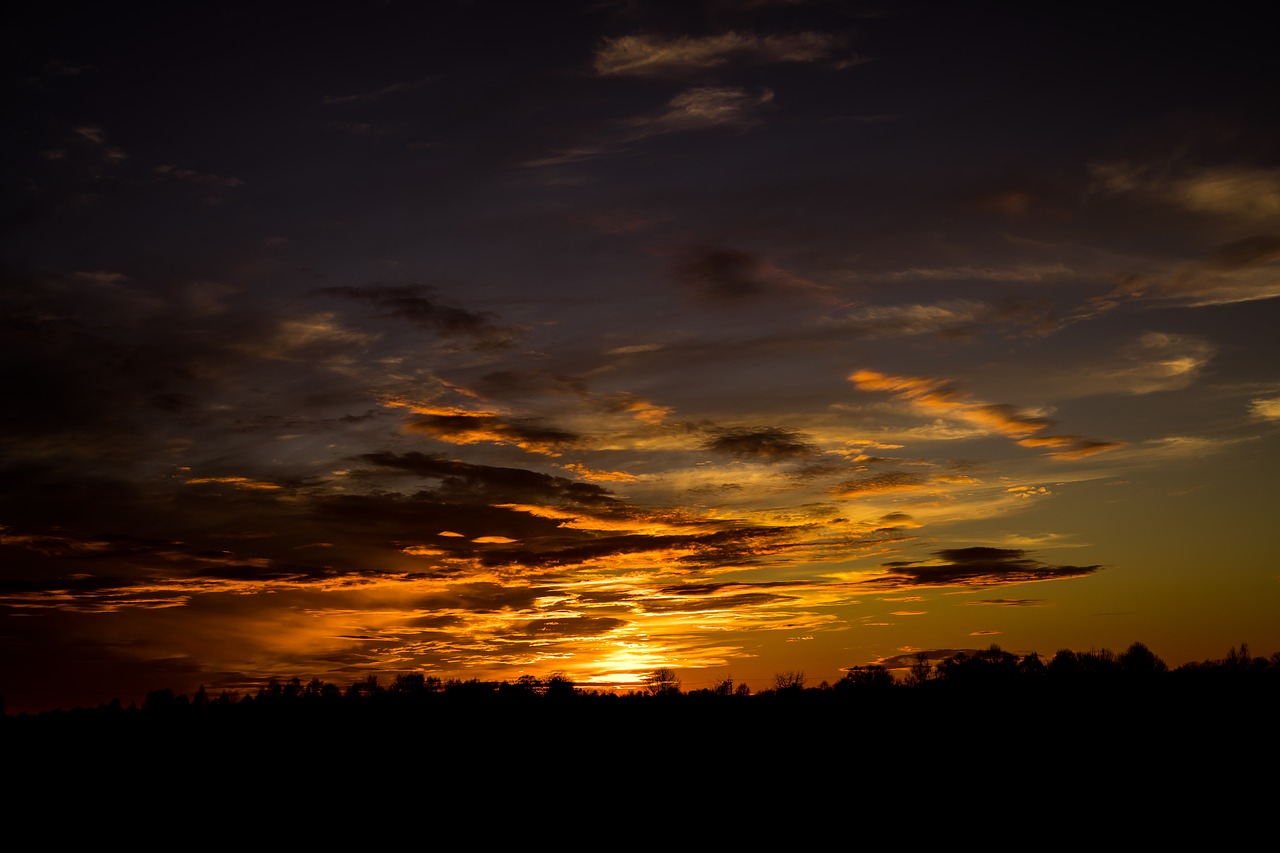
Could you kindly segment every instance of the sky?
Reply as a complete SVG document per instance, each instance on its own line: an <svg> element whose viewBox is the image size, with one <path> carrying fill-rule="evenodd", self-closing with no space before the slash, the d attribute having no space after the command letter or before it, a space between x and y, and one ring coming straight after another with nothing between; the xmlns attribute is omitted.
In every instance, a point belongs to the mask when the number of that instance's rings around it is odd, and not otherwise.
<svg viewBox="0 0 1280 853"><path fill-rule="evenodd" d="M399 673L495 681L563 674L585 689L633 690L656 668L674 668L686 691L730 680L761 691L784 671L833 684L847 668L997 646L1020 655L1147 646L1169 665L1220 658L1240 642L1262 655L1280 650L1276 482L1280 480L1280 60L1248 5L1227 3L1118 15L1113 4L707 0L684 2L236 2L27 4L6 14L0 270L0 694L9 713L142 699L152 689L252 692L269 678L388 683Z"/></svg>

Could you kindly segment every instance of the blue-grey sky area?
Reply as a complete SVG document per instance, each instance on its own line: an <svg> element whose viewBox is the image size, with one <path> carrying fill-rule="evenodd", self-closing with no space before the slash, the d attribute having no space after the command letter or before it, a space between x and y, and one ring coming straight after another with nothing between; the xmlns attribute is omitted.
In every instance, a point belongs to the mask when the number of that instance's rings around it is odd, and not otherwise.
<svg viewBox="0 0 1280 853"><path fill-rule="evenodd" d="M0 361L6 392L0 431L0 692L10 712L141 699L149 689L251 691L271 677L350 681L407 672L484 681L563 673L585 688L632 690L656 667L674 668L688 689L730 679L762 690L782 671L833 683L846 667L997 646L1020 654L1147 645L1171 665L1220 657L1242 641L1264 655L1280 649L1275 483L1280 474L1280 61L1254 4L1121 11L1113 4L699 0L687 2L442 2L30 4L6 14L0 257Z"/></svg>

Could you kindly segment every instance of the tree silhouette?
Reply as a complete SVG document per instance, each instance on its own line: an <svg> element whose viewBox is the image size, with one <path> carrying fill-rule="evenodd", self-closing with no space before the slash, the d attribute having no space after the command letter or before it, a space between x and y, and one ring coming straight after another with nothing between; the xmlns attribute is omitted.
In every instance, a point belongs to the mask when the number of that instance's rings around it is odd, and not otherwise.
<svg viewBox="0 0 1280 853"><path fill-rule="evenodd" d="M680 692L681 682L674 669L664 667L653 670L644 677L645 690L651 695L670 695Z"/></svg>
<svg viewBox="0 0 1280 853"><path fill-rule="evenodd" d="M792 670L775 673L773 680L773 689L776 691L799 691L803 688L807 679L803 671Z"/></svg>

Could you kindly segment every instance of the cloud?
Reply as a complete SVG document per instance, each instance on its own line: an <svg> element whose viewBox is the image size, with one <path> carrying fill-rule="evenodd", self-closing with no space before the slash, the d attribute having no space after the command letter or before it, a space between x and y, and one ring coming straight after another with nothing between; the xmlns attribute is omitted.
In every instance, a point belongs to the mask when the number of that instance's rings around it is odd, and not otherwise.
<svg viewBox="0 0 1280 853"><path fill-rule="evenodd" d="M226 484L242 489L265 491L272 491L284 488L278 484L256 480L241 476L224 476L220 477L208 477L190 478L184 481L187 485Z"/></svg>
<svg viewBox="0 0 1280 853"><path fill-rule="evenodd" d="M562 467L576 474L583 479L604 482L634 482L639 479L636 475L621 471L593 469L584 464L576 463L566 463Z"/></svg>
<svg viewBox="0 0 1280 853"><path fill-rule="evenodd" d="M758 111L773 100L773 92L767 88L754 95L740 87L719 87L711 86L688 89L672 97L661 111L636 116L615 122L594 141L558 148L546 155L521 161L519 165L528 169L568 165L608 155L625 149L626 144L668 134L708 130L719 127L730 127L746 130L759 124Z"/></svg>
<svg viewBox="0 0 1280 853"><path fill-rule="evenodd" d="M798 290L823 291L821 286L787 273L757 253L722 247L695 245L681 248L672 268L677 281L691 292L707 300L725 302L748 300L772 292L792 295Z"/></svg>
<svg viewBox="0 0 1280 853"><path fill-rule="evenodd" d="M456 498L466 493L468 499L488 503L531 503L537 501L549 501L556 505L579 504L598 506L616 506L619 502L609 491L599 486L523 469L482 465L447 459L441 456L412 452L401 454L378 452L360 455L360 459L372 464L405 472L420 477L440 480L444 491Z"/></svg>
<svg viewBox="0 0 1280 853"><path fill-rule="evenodd" d="M831 58L843 47L843 39L834 35L806 32L783 35L758 35L729 31L722 34L702 37L646 35L629 35L603 41L596 52L593 67L600 76L654 76L686 73L690 71L722 67L729 64L813 63ZM839 62L840 68L856 63L856 59L850 58Z"/></svg>
<svg viewBox="0 0 1280 853"><path fill-rule="evenodd" d="M417 89L435 82L439 78L433 76L413 82L396 82L376 90L345 95L325 95L322 100L323 105L330 105L360 103L366 103L381 99L387 96Z"/></svg>
<svg viewBox="0 0 1280 853"><path fill-rule="evenodd" d="M1038 607L1043 606L1043 599L1009 599L999 598L997 599L984 599L976 601L963 602L958 606L988 606L1011 607Z"/></svg>
<svg viewBox="0 0 1280 853"><path fill-rule="evenodd" d="M609 617L595 617L575 616L566 618L553 618L537 619L526 622L513 633L532 639L545 639L550 638L563 639L581 637L597 637L631 624L626 620Z"/></svg>
<svg viewBox="0 0 1280 853"><path fill-rule="evenodd" d="M1141 164L1121 163L1094 163L1090 168L1093 178L1093 189L1098 192L1142 197L1186 211L1241 222L1273 222L1280 217L1280 169L1267 169L1241 166L1225 166L1202 168L1181 166L1167 162Z"/></svg>
<svg viewBox="0 0 1280 853"><path fill-rule="evenodd" d="M843 482L833 487L831 491L835 495L843 498L892 492L921 490L927 487L928 483L927 479L918 475L902 472L891 472L885 474Z"/></svg>
<svg viewBox="0 0 1280 853"><path fill-rule="evenodd" d="M1250 401L1250 411L1254 417L1265 420L1280 420L1280 397L1263 398Z"/></svg>
<svg viewBox="0 0 1280 853"><path fill-rule="evenodd" d="M936 551L934 561L899 561L881 564L886 574L867 582L869 586L898 589L905 588L967 586L982 587L1065 579L1091 575L1101 570L1102 566L1050 566L1028 557L1024 550L986 547L969 547Z"/></svg>
<svg viewBox="0 0 1280 853"><path fill-rule="evenodd" d="M1172 181L1157 189L1167 197L1189 210L1230 217L1274 222L1280 215L1280 169L1264 170L1226 167L1210 169Z"/></svg>
<svg viewBox="0 0 1280 853"><path fill-rule="evenodd" d="M1151 293L1157 298L1171 300L1194 307L1253 301L1280 297L1280 237L1273 235L1256 235L1220 246L1205 260L1184 263L1175 268Z"/></svg>
<svg viewBox="0 0 1280 853"><path fill-rule="evenodd" d="M376 336L342 326L333 313L321 313L280 320L268 338L248 340L232 346L237 349L274 359L298 361L313 361L334 352L337 361L349 361L353 348L366 346L375 340Z"/></svg>
<svg viewBox="0 0 1280 853"><path fill-rule="evenodd" d="M1073 270L1060 263L1047 264L1027 264L1011 267L983 267L967 266L932 268L915 267L904 270L879 273L860 273L858 277L874 281L968 280L1012 282L1036 282L1066 277L1074 274Z"/></svg>
<svg viewBox="0 0 1280 853"><path fill-rule="evenodd" d="M713 452L726 454L738 459L774 464L785 461L811 457L817 452L815 447L807 441L803 433L776 428L736 428L718 430L716 435L706 441L702 447Z"/></svg>
<svg viewBox="0 0 1280 853"><path fill-rule="evenodd" d="M1190 336L1154 332L1145 334L1133 345L1122 351L1121 356L1132 363L1128 366L1104 369L1100 372L1103 385L1109 381L1130 393L1141 394L1185 388L1190 385L1213 356L1215 349L1210 343Z"/></svg>
<svg viewBox="0 0 1280 853"><path fill-rule="evenodd" d="M1123 443L1063 435L1041 436L1037 434L1053 425L1053 421L1006 404L991 404L964 395L951 382L938 378L893 376L869 370L858 370L848 377L862 391L888 391L929 415L954 417L991 432L1014 438L1021 446L1054 448L1049 457L1060 459L1074 459L1121 447Z"/></svg>
<svg viewBox="0 0 1280 853"><path fill-rule="evenodd" d="M412 421L405 429L422 433L453 444L469 444L483 442L512 445L528 451L556 455L561 447L577 443L580 438L578 434L557 428L540 426L536 422L508 420L492 414L446 414L432 415Z"/></svg>
<svg viewBox="0 0 1280 853"><path fill-rule="evenodd" d="M848 311L844 316L832 318L829 323L872 338L879 337L936 334L946 337L953 337L971 332L976 325L992 318L994 311L985 303L969 300L951 300L943 303L888 306L859 306Z"/></svg>
<svg viewBox="0 0 1280 853"><path fill-rule="evenodd" d="M449 337L465 336L475 338L488 345L503 346L510 345L519 334L518 328L493 324L491 314L470 311L444 303L433 295L434 288L426 285L392 286L371 285L367 286L336 286L318 289L318 293L347 299L371 305L380 311L378 317L403 319L421 328Z"/></svg>
<svg viewBox="0 0 1280 853"><path fill-rule="evenodd" d="M105 142L105 133L101 127L95 126L83 126L75 128L75 133L95 144L100 145Z"/></svg>
<svg viewBox="0 0 1280 853"><path fill-rule="evenodd" d="M161 178L177 180L201 185L232 188L241 186L244 182L238 178L221 176L178 167L171 164L162 164L154 167L151 172Z"/></svg>
<svg viewBox="0 0 1280 853"><path fill-rule="evenodd" d="M755 114L759 108L773 100L775 94L767 88L754 95L739 87L699 87L687 90L673 97L662 112L634 118L624 122L622 127L627 128L624 141L633 141L663 134L703 130L725 126L746 128L758 123Z"/></svg>
<svg viewBox="0 0 1280 853"><path fill-rule="evenodd" d="M81 138L98 147L98 155L109 165L114 165L129 158L126 152L116 147L106 146L106 133L102 127L94 125L87 125L74 128L74 133ZM58 149L45 152L46 159L59 160L65 158L66 152Z"/></svg>

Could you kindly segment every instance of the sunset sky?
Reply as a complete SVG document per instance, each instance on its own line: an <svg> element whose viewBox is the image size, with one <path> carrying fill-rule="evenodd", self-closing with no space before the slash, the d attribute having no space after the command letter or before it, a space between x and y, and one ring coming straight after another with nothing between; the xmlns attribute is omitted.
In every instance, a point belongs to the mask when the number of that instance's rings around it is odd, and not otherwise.
<svg viewBox="0 0 1280 853"><path fill-rule="evenodd" d="M1238 3L1117 18L1114 4L716 0L681 2L386 2L28 4L6 15L0 313L4 398L0 452L0 693L9 712L142 699L148 689L252 691L269 677L350 682L414 671L447 679L512 680L561 672L585 688L632 690L656 667L675 668L686 691L729 678L759 691L785 670L834 683L847 667L998 646L1019 654L1147 645L1170 665L1221 657L1242 641L1260 655L1280 650L1280 67L1271 32Z"/></svg>

